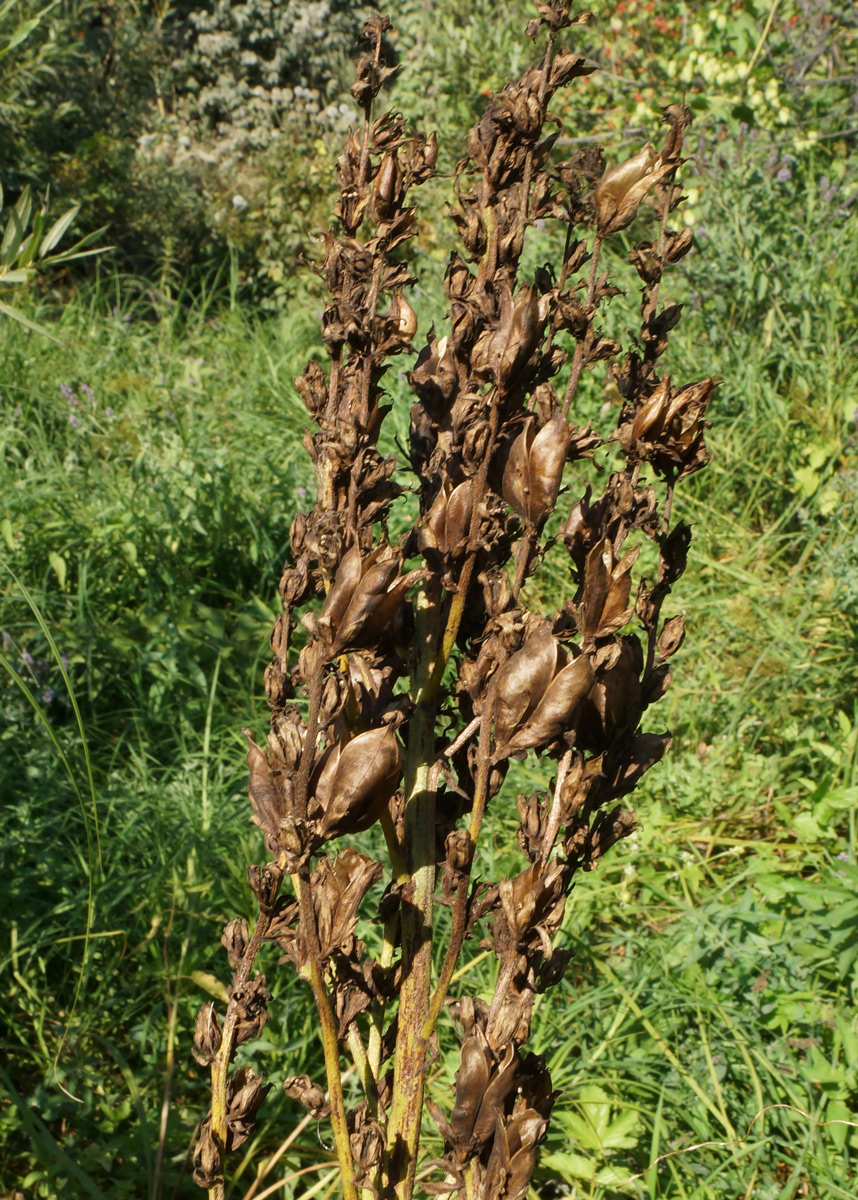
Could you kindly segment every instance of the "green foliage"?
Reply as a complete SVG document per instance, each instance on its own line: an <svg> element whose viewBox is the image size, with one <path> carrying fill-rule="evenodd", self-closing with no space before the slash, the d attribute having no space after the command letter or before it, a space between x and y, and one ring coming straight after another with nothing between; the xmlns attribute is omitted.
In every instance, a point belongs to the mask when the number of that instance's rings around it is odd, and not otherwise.
<svg viewBox="0 0 858 1200"><path fill-rule="evenodd" d="M47 225L47 205L43 204L35 208L30 187L26 185L17 203L8 213L0 243L0 288L30 283L39 271L48 267L55 267L105 252L105 248L91 248L90 243L96 239L101 231L96 231L79 240L75 245L63 251L56 248L79 213L78 205ZM34 321L19 309L0 300L0 312L33 330L57 341L51 332ZM0 185L0 213L3 207L3 189Z"/></svg>
<svg viewBox="0 0 858 1200"><path fill-rule="evenodd" d="M595 1200L852 1197L856 1189L856 925L858 809L854 696L858 561L855 382L858 372L853 159L826 86L778 85L796 117L773 132L717 142L715 129L742 122L713 101L735 85L692 76L710 110L705 153L685 167L700 235L668 297L687 305L667 364L678 376L716 371L723 381L713 405L715 463L680 500L696 534L685 591L689 637L679 654L670 719L677 741L639 801L639 844L620 851L576 889L565 932L576 952L563 996L536 1017L561 1097L537 1192ZM169 270L147 280L116 276L76 295L65 312L20 304L65 343L51 348L11 321L0 324L2 416L0 791L6 803L0 863L0 959L4 975L0 1181L35 1198L196 1196L185 1158L208 1085L189 1052L201 987L226 967L218 941L224 916L252 911L240 865L263 852L247 821L238 719L264 725L262 669L288 527L306 483L302 411L290 385L314 344L317 302L306 292L264 322L235 309L235 287L185 284L186 226L176 222ZM401 30L398 105L454 133L514 64L502 48L518 41L516 8L444 3L442 36L430 47L415 23ZM50 104L98 79L94 58L78 80L82 55L120 27L43 38L85 5L53 8L5 60L0 134L15 200L42 152ZM660 74L673 57L680 74L693 50L714 53L744 22L749 62L771 8L690 5L684 41L637 22L610 33L632 65L602 79L606 111L593 117L595 134L615 120L617 157L628 126L644 128L670 90ZM118 208L136 138L101 133L68 110L57 129L82 131L61 170L93 202L87 221ZM780 5L752 75L788 81L790 44L819 30L824 52L803 78L847 74L854 43L845 23L788 25L795 7ZM259 1051L281 1063L276 1082L300 1069L319 1077L309 996L297 989L279 993ZM298 1133L258 1189L290 1176L280 1195L336 1195L337 1179L311 1125ZM154 226L175 202L202 238L208 217L180 174L157 168L127 213L128 231ZM294 1105L273 1092L234 1192L244 1197L259 1167L297 1127ZM289 215L306 169L304 143L283 156L277 206ZM607 316L623 329L639 298L633 276ZM490 957L474 944L465 971L490 995ZM38 9L22 2L2 16L5 40ZM515 814L494 812L497 855L514 834ZM442 1057L430 1084L449 1101L451 1077ZM587 394L594 411L617 398L596 379ZM628 232L630 245L648 234L646 212ZM136 15L125 5L105 9L113 23ZM562 135L587 136L576 111ZM394 376L389 390L401 405L407 392ZM660 5L657 15L670 22L680 6ZM596 46L604 23L581 31ZM708 36L693 47L695 18ZM331 159L311 164L328 180ZM426 255L441 253L430 229ZM534 786L521 764L521 790Z"/></svg>

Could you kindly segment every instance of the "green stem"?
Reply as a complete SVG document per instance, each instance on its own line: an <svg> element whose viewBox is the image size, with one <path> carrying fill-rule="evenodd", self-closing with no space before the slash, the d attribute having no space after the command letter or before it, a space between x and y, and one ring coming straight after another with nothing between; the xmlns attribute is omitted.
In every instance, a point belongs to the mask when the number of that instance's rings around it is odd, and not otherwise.
<svg viewBox="0 0 858 1200"><path fill-rule="evenodd" d="M378 1081L381 1065L382 1041L384 1018L384 1002L380 1001L370 1008L367 1056L369 1065L374 1079ZM382 812L380 821L387 845L393 877L398 884L404 883L406 878L405 868L393 821L388 808L384 808ZM396 947L396 939L399 922L398 910L393 912L385 919L382 944L379 956L379 964L383 971L392 965Z"/></svg>
<svg viewBox="0 0 858 1200"><path fill-rule="evenodd" d="M343 1200L358 1200L359 1193L354 1180L354 1165L352 1159L339 1059L337 1022L326 990L318 954L313 951L313 930L308 929L308 912L312 912L312 898L308 879L301 874L294 877L299 900L307 956L299 972L310 984L318 1012L331 1108L331 1122L337 1156L342 1176L341 1183Z"/></svg>
<svg viewBox="0 0 858 1200"><path fill-rule="evenodd" d="M422 1030L423 1038L429 1038L433 1033L448 993L465 938L467 919L467 900L476 846L487 801L487 789L490 765L489 746L491 723L491 714L487 710L482 721L478 754L478 764L473 805L469 827L469 861L467 870L459 881L454 902L450 938L441 971Z"/></svg>
<svg viewBox="0 0 858 1200"><path fill-rule="evenodd" d="M378 1111L378 1095L377 1080L371 1069L367 1051L356 1022L352 1021L348 1027L347 1036L348 1047L360 1079L366 1097L370 1112L375 1116Z"/></svg>

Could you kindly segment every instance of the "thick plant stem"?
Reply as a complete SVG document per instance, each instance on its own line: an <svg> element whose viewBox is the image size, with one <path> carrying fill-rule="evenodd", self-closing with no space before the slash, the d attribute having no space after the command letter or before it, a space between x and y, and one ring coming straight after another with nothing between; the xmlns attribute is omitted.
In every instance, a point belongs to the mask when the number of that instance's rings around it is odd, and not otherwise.
<svg viewBox="0 0 858 1200"><path fill-rule="evenodd" d="M417 616L417 638L420 649L413 695L415 711L410 724L405 770L404 850L407 879L402 899L401 924L403 975L399 1008L399 1026L386 1151L386 1200L409 1200L413 1192L424 1099L427 1042L422 1033L429 1002L432 961L432 931L435 877L434 829L435 821L435 775L431 769L434 758L434 706L426 695L438 649L438 602L421 592Z"/></svg>

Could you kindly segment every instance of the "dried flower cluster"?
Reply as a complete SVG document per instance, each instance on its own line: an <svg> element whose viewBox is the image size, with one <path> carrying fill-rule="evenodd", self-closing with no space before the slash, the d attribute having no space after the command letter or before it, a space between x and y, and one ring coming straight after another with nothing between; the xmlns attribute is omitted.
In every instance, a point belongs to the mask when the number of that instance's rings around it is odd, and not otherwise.
<svg viewBox="0 0 858 1200"><path fill-rule="evenodd" d="M266 979L252 970L262 944L274 943L310 986L318 1009L328 1086L298 1075L285 1088L317 1118L330 1117L346 1200L366 1195L408 1200L414 1193L424 1107L431 1113L446 1147L421 1187L430 1194L462 1192L475 1200L518 1200L526 1194L554 1099L544 1060L527 1051L535 995L562 978L570 953L555 945L573 880L633 829L635 814L620 803L667 750L670 735L642 731L643 714L669 687L669 660L683 640L683 617L662 618L663 602L685 567L690 529L670 522L674 484L706 463L705 414L713 380L676 388L658 366L680 308L658 303L662 272L691 248L691 233L670 228L688 110L667 107L665 142L607 170L598 147L557 162L545 126L553 92L593 68L558 41L575 22L568 0L548 0L526 32L548 42L541 62L491 100L455 173L460 252L452 254L445 278L450 323L443 337L431 331L408 376L413 393L409 468L379 454L378 434L389 407L381 384L390 356L410 350L418 322L403 292L414 281L401 253L414 224L413 190L433 174L437 147L390 112L375 120L371 107L388 74L381 52L386 19L368 21L353 92L365 115L339 159L338 234L328 232L320 271L331 297L321 327L330 369L311 363L296 384L316 427L305 440L318 476L315 508L295 519L266 682L272 724L265 747L249 744L250 797L271 861L248 872L260 912L251 935L245 920L230 922L223 939L234 974L225 1015L207 1003L196 1022L197 1057L211 1066L213 1101L196 1149L196 1182L223 1196L225 1160L247 1138L267 1088L247 1067L230 1070L236 1048L258 1034L268 1017ZM474 881L484 814L503 786L511 759L531 752L552 766L550 790L517 798L523 870L497 883ZM656 210L658 233L629 255L643 282L640 330L628 354L600 332L599 309L617 290L598 266L604 241L630 225L644 201ZM568 421L582 372L603 361L623 399L617 427L607 440ZM425 1096L427 1070L437 1053L437 1026L446 1011L462 1041L454 1104L447 1114ZM448 995L465 940L483 937L499 958L498 984L491 998ZM569 598L552 614L530 611L521 598L550 545L568 557ZM562 260L522 280L519 264L528 229L548 219L566 231ZM590 485L545 529L567 483L606 440L622 464L596 493ZM390 508L406 487L420 494L416 527L394 541L387 534ZM347 840L379 822L390 862L376 862ZM341 1078L342 1053L355 1064L365 1098L348 1111ZM358 934L359 919L373 917L383 925L381 949L371 957ZM438 904L452 911L439 970L432 971ZM654 545L652 577L636 567L646 541Z"/></svg>

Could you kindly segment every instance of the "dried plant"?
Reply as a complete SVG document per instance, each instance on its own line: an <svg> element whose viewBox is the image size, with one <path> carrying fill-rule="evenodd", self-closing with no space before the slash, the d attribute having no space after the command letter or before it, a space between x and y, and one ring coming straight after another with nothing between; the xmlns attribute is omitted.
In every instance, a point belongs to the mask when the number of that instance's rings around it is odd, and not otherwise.
<svg viewBox="0 0 858 1200"><path fill-rule="evenodd" d="M378 452L379 431L390 407L381 384L390 356L410 351L418 323L403 291L415 281L401 253L414 225L413 190L434 174L436 142L409 131L396 113L373 118L372 105L391 70L382 61L387 19L369 20L352 92L365 116L338 161L340 233L328 232L320 273L331 297L321 327L331 366L310 363L296 385L317 428L305 440L317 474L316 507L295 519L266 684L272 724L264 749L249 738L250 799L271 860L248 871L259 912L252 934L245 920L230 921L222 938L234 973L225 1014L205 1004L196 1025L196 1054L212 1071L212 1105L195 1150L196 1181L220 1197L227 1157L248 1138L268 1087L246 1066L229 1072L237 1047L257 1036L268 1018L266 977L252 972L261 946L273 942L313 990L324 1051L328 1085L297 1075L285 1089L319 1119L330 1117L346 1200L365 1195L408 1200L419 1162L425 1193L516 1200L527 1192L555 1097L545 1062L527 1050L535 996L561 979L571 954L556 943L573 880L634 828L635 814L620 803L667 750L671 735L643 731L644 713L669 687L669 660L683 640L683 617L662 618L664 601L685 567L691 531L670 519L674 485L706 463L705 411L715 383L710 379L676 388L658 366L680 306L658 304L662 272L691 248L691 231L671 229L688 109L668 106L664 141L607 170L597 146L555 162L547 108L555 91L593 69L558 40L575 23L568 0L548 0L526 32L548 42L540 63L491 100L455 173L460 252L451 255L445 278L450 325L442 338L432 330L411 371L410 470ZM502 792L510 761L530 751L552 766L547 792L517 797L523 870L497 883L476 881L486 806ZM657 210L658 236L629 255L643 283L640 328L627 354L599 331L600 308L617 290L599 264L603 243L632 222L644 202ZM583 373L603 362L623 399L616 431L606 439L568 420ZM448 995L464 941L482 936L500 961L492 999ZM426 1096L427 1072L436 1058L439 1020L446 1011L462 1042L452 1110L446 1114ZM569 598L550 616L528 610L521 597L551 547L569 561ZM524 281L519 266L527 231L550 218L566 230L562 261ZM566 480L574 478L606 441L619 467L551 519ZM389 537L390 506L407 490L419 496L420 516L404 537ZM426 1109L444 1138L444 1156L430 1165L420 1159L421 1120ZM379 822L389 861L376 862L347 840ZM353 1061L364 1099L347 1109L340 1061ZM357 932L362 918L383 927L380 950L371 958ZM435 910L443 904L452 914L440 936ZM638 563L649 542L650 576Z"/></svg>

